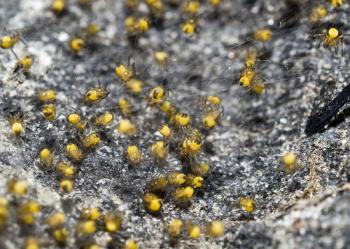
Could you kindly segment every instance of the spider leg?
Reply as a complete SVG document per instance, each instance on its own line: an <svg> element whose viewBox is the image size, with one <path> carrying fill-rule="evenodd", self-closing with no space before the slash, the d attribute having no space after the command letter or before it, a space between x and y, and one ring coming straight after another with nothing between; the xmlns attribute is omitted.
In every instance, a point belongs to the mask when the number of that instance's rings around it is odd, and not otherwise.
<svg viewBox="0 0 350 249"><path fill-rule="evenodd" d="M343 58L344 52L344 44L343 39L340 40L341 51L341 55Z"/></svg>
<svg viewBox="0 0 350 249"><path fill-rule="evenodd" d="M21 37L19 37L19 40L25 45L27 45L26 41Z"/></svg>
<svg viewBox="0 0 350 249"><path fill-rule="evenodd" d="M336 45L334 46L335 52L335 54L338 55L338 45Z"/></svg>
<svg viewBox="0 0 350 249"><path fill-rule="evenodd" d="M136 65L134 61L131 66L132 66L132 70L133 74L136 74Z"/></svg>
<svg viewBox="0 0 350 249"><path fill-rule="evenodd" d="M325 35L323 34L314 34L309 37L320 37Z"/></svg>
<svg viewBox="0 0 350 249"><path fill-rule="evenodd" d="M320 48L322 41L320 40L317 45L317 49L321 49Z"/></svg>
<svg viewBox="0 0 350 249"><path fill-rule="evenodd" d="M18 61L19 58L12 48L10 48L11 52L12 52Z"/></svg>
<svg viewBox="0 0 350 249"><path fill-rule="evenodd" d="M131 61L131 55L128 56L128 61L127 66L130 67Z"/></svg>

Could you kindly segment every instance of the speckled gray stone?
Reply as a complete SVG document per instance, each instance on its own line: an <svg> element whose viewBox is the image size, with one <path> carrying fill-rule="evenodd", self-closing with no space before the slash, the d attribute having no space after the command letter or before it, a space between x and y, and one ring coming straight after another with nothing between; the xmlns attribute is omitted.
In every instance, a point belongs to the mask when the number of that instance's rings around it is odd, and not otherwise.
<svg viewBox="0 0 350 249"><path fill-rule="evenodd" d="M163 27L153 28L140 39L139 47L130 47L122 24L125 16L121 0L96 0L90 11L82 9L72 0L68 13L58 18L49 11L50 0L0 0L0 23L10 29L24 29L25 45L20 43L13 48L20 57L30 52L36 58L29 78L21 85L11 78L16 59L10 51L0 50L0 195L7 195L6 183L13 176L27 180L30 185L29 197L39 201L43 208L33 229L19 229L13 209L7 230L0 234L0 249L22 248L24 238L30 234L38 235L48 249L57 247L46 231L45 218L53 211L64 211L69 218L67 224L72 234L82 207L99 206L104 211L117 210L124 214L123 231L114 237L121 241L131 237L138 241L140 248L170 248L169 239L165 232L165 225L174 217L204 225L215 219L222 220L226 227L226 235L217 239L202 238L196 241L183 238L174 246L178 248L349 248L350 221L348 188L339 189L349 181L350 143L350 128L345 109L342 122L337 122L322 133L307 138L304 132L307 117L328 103L350 80L349 67L350 39L344 38L344 56L337 55L323 47L317 48L319 41L310 39L312 28L308 20L313 1L288 1L268 0L264 1L224 0L216 16L206 3L199 20L200 30L194 37L187 38L181 31L181 19L177 9L169 9ZM218 93L222 95L225 114L219 127L210 132L206 140L213 145L213 153L201 153L197 160L209 162L211 169L203 190L199 191L188 208L179 208L167 196L161 216L153 216L145 211L142 200L146 185L154 176L184 168L174 152L170 154L167 165L163 167L155 165L150 155L150 145L159 138L156 133L157 127L167 119L146 108L145 98L133 98L132 102L138 110L133 120L141 127L138 135L132 139L119 135L114 128L121 116L116 107L117 99L122 96L129 96L114 74L114 67L120 63L127 63L129 56L135 64L139 77L148 84L147 89L159 83L166 77L170 91L170 98L180 109L193 115L195 125L200 124L199 96ZM65 158L65 145L71 141L78 141L79 135L66 122L65 115L77 109L86 118L92 118L105 110L112 110L117 118L106 134L109 138L97 149L87 154L83 162L77 166L74 191L64 195L58 191L58 175L52 170L45 171L39 166L38 157L39 150L49 144L53 147L56 162ZM258 63L269 89L263 94L257 97L236 84L243 66L244 46L229 50L225 46L244 42L270 52L269 58ZM82 55L73 55L68 49L68 39L88 22L98 22L103 29L93 49L86 49ZM41 116L41 106L35 99L38 90L49 88L57 90L58 119L50 123ZM15 139L10 132L7 119L9 111L24 111L27 130L23 139ZM97 85L98 79L107 85L111 95L97 105L87 105L83 100L83 95L87 89ZM258 27L265 27L269 22L276 30L271 41L265 45L250 41L248 34ZM131 143L138 143L144 156L140 168L130 168L125 159L125 147ZM325 22L343 24L344 33L349 33L349 3L340 9L332 10ZM286 174L281 167L280 158L285 151L294 151L299 157L299 168L295 173ZM154 63L153 52L162 48L169 52L171 61L166 71ZM238 199L242 196L252 196L258 205L252 215L238 208ZM111 236L101 232L93 236L103 248ZM301 3L300 12L283 16L290 7L287 2ZM75 238L71 237L66 248L78 248Z"/></svg>

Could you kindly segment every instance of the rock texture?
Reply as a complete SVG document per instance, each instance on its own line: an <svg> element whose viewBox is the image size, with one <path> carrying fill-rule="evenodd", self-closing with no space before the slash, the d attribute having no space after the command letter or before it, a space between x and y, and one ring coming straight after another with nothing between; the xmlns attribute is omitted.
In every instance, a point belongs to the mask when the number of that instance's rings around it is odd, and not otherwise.
<svg viewBox="0 0 350 249"><path fill-rule="evenodd" d="M49 9L50 1L0 0L0 21L8 30L23 29L24 43L13 48L20 57L29 52L36 58L29 78L21 85L11 76L16 60L11 51L1 50L0 57L0 138L0 195L8 195L6 185L9 179L15 176L27 180L30 185L29 197L38 201L43 207L36 226L30 229L20 228L13 208L7 229L0 234L0 248L22 248L24 238L30 234L38 235L45 243L44 249L57 247L46 231L45 219L53 210L63 210L69 218L67 224L72 233L82 207L99 206L104 211L117 210L124 214L123 230L115 237L121 240L131 237L138 241L140 248L170 248L169 240L165 231L166 224L175 217L204 225L211 220L222 220L226 227L225 236L215 239L202 238L198 240L182 239L174 246L180 248L349 248L350 219L348 186L350 159L350 133L347 107L343 108L335 121L321 133L308 137L304 133L307 117L324 106L340 92L350 81L349 67L350 37L344 37L344 56L322 47L318 48L319 39L312 39L312 33L322 32L322 28L330 24L339 25L344 33L349 33L349 4L333 10L327 2L329 13L320 27L313 27L307 19L315 3L311 1L286 1L270 0L262 1L224 0L215 14L208 4L203 4L199 21L200 30L193 38L182 35L179 9L171 8L166 13L163 26L152 29L140 38L136 47L129 44L123 25L126 14L121 1L107 0L95 0L91 9L82 9L72 0L68 12L57 18ZM165 201L161 216L152 216L144 208L142 198L147 182L158 175L183 168L175 153L170 154L167 166L160 167L154 164L149 152L151 143L160 138L155 131L165 119L152 110L146 109L145 98L132 99L137 111L133 119L141 129L136 138L131 139L119 135L113 128L121 117L116 108L117 98L129 95L114 74L115 65L127 62L129 57L135 64L139 77L148 84L148 89L167 78L170 97L183 111L190 113L200 123L198 96L218 93L223 98L224 114L221 125L210 132L206 139L208 148L197 160L209 162L211 169L203 190L199 191L188 208L179 208L171 201ZM75 110L81 112L84 117L91 118L105 110L113 110L116 114L115 124L108 132L102 146L88 154L78 168L73 192L63 195L58 188L58 175L52 170L43 170L38 161L38 152L49 144L54 150L56 160L65 158L65 144L79 138L66 121L64 116ZM258 64L268 86L266 93L256 96L236 85L244 63L244 53L246 47L256 47L267 54L266 59ZM69 39L90 22L100 23L102 30L92 47L87 49L80 55L73 55L68 46ZM54 88L58 94L56 105L60 115L56 121L48 122L41 116L41 105L35 100L38 90ZM97 85L98 79L109 87L110 96L96 105L84 104L83 97L86 90ZM25 113L26 133L22 140L11 135L7 118L10 112L19 110ZM125 149L128 144L137 142L144 156L140 168L130 168L125 159ZM279 159L285 151L293 151L299 156L299 168L295 173L285 174ZM272 40L264 45L249 39L251 31L268 25L274 31ZM166 71L154 63L153 53L160 49L168 50L171 60ZM239 208L238 199L242 196L252 196L258 205L253 213L249 214ZM103 248L112 236L99 232L94 238ZM73 235L66 248L78 248ZM141 16L147 14L147 7L142 3L139 11ZM234 44L244 44L233 48L227 48Z"/></svg>

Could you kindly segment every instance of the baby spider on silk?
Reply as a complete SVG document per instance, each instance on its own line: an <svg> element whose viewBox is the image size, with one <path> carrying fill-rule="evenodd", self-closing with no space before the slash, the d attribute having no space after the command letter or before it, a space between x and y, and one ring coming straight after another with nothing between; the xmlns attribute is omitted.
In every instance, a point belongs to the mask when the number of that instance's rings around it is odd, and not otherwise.
<svg viewBox="0 0 350 249"><path fill-rule="evenodd" d="M98 79L98 86L92 88L86 91L85 96L85 100L90 103L98 103L100 102L108 96L110 92L108 91L106 86L102 86L101 82Z"/></svg>
<svg viewBox="0 0 350 249"><path fill-rule="evenodd" d="M25 129L24 120L23 114L19 113L17 113L9 118L9 121L12 134L18 137L19 136L25 133Z"/></svg>
<svg viewBox="0 0 350 249"><path fill-rule="evenodd" d="M349 36L350 36L350 34L343 34L339 28L335 27L331 27L325 30L324 30L322 34L318 34L315 36L320 36L321 38L321 43L317 46L319 46L322 44L324 45L322 46L329 48L333 48L335 49L335 53L338 54L338 50L340 46L341 56L343 56L344 52L344 37Z"/></svg>
<svg viewBox="0 0 350 249"><path fill-rule="evenodd" d="M11 51L18 60L19 58L15 52L14 52L13 48L19 41L23 41L21 42L24 43L23 39L21 37L21 32L15 31L17 32L14 32L10 35L4 36L0 38L0 47L3 49L7 49L11 50Z"/></svg>
<svg viewBox="0 0 350 249"><path fill-rule="evenodd" d="M29 75L30 68L32 67L34 61L34 57L30 55L26 55L17 61L13 71L13 74L17 80L20 84L24 82L24 81ZM23 81L20 76L23 75L24 77Z"/></svg>
<svg viewBox="0 0 350 249"><path fill-rule="evenodd" d="M254 51L248 51L248 52L245 59L245 64L244 69L239 80L240 85L245 88L248 88L257 94L262 94L266 89L266 85L263 78L256 68L257 57L257 53Z"/></svg>

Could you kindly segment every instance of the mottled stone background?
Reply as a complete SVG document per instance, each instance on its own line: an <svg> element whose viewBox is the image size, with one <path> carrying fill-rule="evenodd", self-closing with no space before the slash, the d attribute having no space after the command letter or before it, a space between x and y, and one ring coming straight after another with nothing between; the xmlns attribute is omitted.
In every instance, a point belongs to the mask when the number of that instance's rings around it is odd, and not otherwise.
<svg viewBox="0 0 350 249"><path fill-rule="evenodd" d="M241 0L223 0L217 14L205 3L199 19L200 31L191 39L182 34L179 10L171 9L167 12L163 28L153 28L139 40L138 48L131 47L126 39L123 21L126 15L121 0L96 0L91 10L82 10L72 1L68 13L58 18L51 13L48 0L0 0L0 23L9 30L23 28L26 45L19 44L14 49L20 57L29 52L35 56L31 79L19 84L10 77L16 60L10 51L0 50L0 195L7 195L7 180L15 176L26 179L32 188L29 196L43 204L43 210L33 231L22 230L12 217L7 230L0 234L0 249L16 249L22 247L24 235L34 233L47 243L47 248L56 248L55 244L46 232L45 217L54 210L64 210L68 217L68 227L74 228L80 208L88 206L100 206L102 210L120 210L124 215L123 236L137 239L141 248L169 248L165 226L174 216L204 225L214 219L222 220L226 227L226 234L219 239L180 240L177 248L350 248L350 198L349 187L341 187L349 181L350 152L350 128L346 108L336 122L323 132L307 138L304 132L307 117L334 98L340 90L350 82L349 66L350 38L345 38L344 57L322 47L318 48L319 41L310 39L312 28L308 20L311 9L319 1ZM170 201L166 200L161 217L149 215L143 207L142 198L146 183L156 175L181 169L182 165L173 153L169 159L166 167L155 166L149 154L149 147L157 138L156 130L160 123L158 114L145 108L146 102L142 99L134 99L135 106L139 109L134 119L141 128L136 140L143 152L143 163L139 169L129 168L124 157L125 147L131 140L121 136L112 129L108 135L110 139L87 157L78 169L73 193L62 195L58 189L58 177L55 172L42 170L38 162L38 152L48 143L52 144L57 158L64 158L64 145L78 137L65 122L65 115L74 110L79 110L88 118L104 110L115 110L118 97L127 95L119 80L114 76L114 67L120 63L126 63L130 56L141 78L151 87L166 77L171 91L170 99L186 111L198 117L199 108L197 103L199 95L220 93L223 99L225 114L221 126L212 131L206 140L213 145L213 152L201 154L199 159L210 163L211 169L203 190L197 193L190 207L185 209L177 207ZM241 89L236 83L243 65L244 46L227 50L227 45L245 43L249 46L264 48L270 55L260 64L268 87L266 94L255 96ZM103 29L95 49L87 49L81 56L72 55L67 45L70 37L88 22L98 22ZM58 93L57 109L61 116L50 124L42 116L40 107L35 100L37 90L55 88ZM11 135L7 119L7 111L19 109L25 113L27 131L23 139L16 139ZM88 106L81 100L88 87L96 86L98 79L107 84L111 94L98 105ZM330 7L325 23L343 24L342 31L349 34L350 10L348 3L336 11ZM275 30L272 41L263 46L248 40L249 32L268 25ZM285 174L280 162L281 155L287 151L294 151L300 158L300 169L291 174ZM171 62L166 72L154 63L153 52L163 48L170 53ZM256 211L250 216L238 207L238 197L250 195L257 203ZM102 246L109 239L109 235L98 233L95 237ZM67 248L77 248L72 237ZM292 1L301 8L293 10ZM117 113L115 123L122 117ZM141 12L148 10L142 6Z"/></svg>

